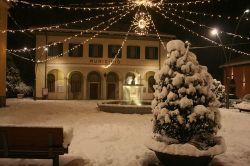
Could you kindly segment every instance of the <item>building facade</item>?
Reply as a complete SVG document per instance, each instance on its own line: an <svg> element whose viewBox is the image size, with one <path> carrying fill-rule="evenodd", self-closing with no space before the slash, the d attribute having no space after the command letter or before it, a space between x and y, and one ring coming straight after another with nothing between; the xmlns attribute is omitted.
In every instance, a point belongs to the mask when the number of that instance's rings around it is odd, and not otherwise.
<svg viewBox="0 0 250 166"><path fill-rule="evenodd" d="M76 30L60 30L56 31L36 34L36 47L47 45L55 42L64 41L59 44L48 47L48 49L38 49L36 55L37 61L42 61L48 58L48 61L41 63L37 63L36 68L36 97L39 98L75 100L91 99L89 100L108 99L117 99L115 100L129 99L132 94L137 94L142 99L152 99L153 95L154 74L159 68L165 55L164 49L156 35L140 36L130 33L119 54L118 51L124 40L126 33L118 32L107 32L99 34L98 36L89 40L96 32L87 33L79 37L75 37L67 41L64 39L79 32ZM169 35L160 35L164 43L176 37ZM104 66L108 65L114 58L116 54L118 55L110 67L106 68ZM53 58L60 54L61 57Z"/></svg>
<svg viewBox="0 0 250 166"><path fill-rule="evenodd" d="M239 57L221 66L224 70L224 84L229 93L230 94L234 94L238 97L241 98L245 96L243 95L250 94L250 57L246 56Z"/></svg>

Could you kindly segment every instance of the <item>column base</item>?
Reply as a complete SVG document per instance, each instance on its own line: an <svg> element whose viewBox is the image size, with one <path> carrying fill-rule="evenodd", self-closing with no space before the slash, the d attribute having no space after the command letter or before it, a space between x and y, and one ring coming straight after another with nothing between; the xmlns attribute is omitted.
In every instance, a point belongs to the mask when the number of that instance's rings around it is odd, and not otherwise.
<svg viewBox="0 0 250 166"><path fill-rule="evenodd" d="M0 108L3 107L7 106L6 105L6 96L0 96Z"/></svg>

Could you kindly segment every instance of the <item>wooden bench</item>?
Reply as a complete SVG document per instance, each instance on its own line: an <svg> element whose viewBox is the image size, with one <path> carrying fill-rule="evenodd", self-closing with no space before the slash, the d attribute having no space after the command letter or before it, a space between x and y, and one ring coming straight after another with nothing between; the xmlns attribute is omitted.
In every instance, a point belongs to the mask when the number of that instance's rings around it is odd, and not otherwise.
<svg viewBox="0 0 250 166"><path fill-rule="evenodd" d="M62 154L68 153L68 148L63 148L63 128L36 127L0 127L0 158L16 158L39 159L53 159L53 166L59 166L59 155L64 155Z"/></svg>

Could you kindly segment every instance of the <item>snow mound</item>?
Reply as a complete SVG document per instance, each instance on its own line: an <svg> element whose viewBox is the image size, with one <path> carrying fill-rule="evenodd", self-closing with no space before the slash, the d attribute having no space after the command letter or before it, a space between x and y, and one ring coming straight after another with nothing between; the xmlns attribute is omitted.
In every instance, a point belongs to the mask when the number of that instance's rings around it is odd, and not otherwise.
<svg viewBox="0 0 250 166"><path fill-rule="evenodd" d="M154 151L170 154L175 155L194 156L194 157L207 156L213 156L221 154L225 152L226 151L226 147L225 140L221 137L216 137L215 139L217 144L214 146L206 150L200 150L195 147L195 146L188 143L184 144L170 144L170 145L164 142L157 141L153 138L150 139L145 142L145 145L150 149Z"/></svg>
<svg viewBox="0 0 250 166"><path fill-rule="evenodd" d="M66 148L69 146L72 140L73 136L73 128L64 128L63 135L63 139L64 137L63 142L63 147Z"/></svg>

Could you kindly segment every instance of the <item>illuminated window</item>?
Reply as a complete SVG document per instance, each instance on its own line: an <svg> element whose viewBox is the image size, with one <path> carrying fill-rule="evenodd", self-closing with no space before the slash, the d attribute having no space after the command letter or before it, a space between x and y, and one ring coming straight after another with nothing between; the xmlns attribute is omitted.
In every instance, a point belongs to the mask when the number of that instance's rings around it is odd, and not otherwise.
<svg viewBox="0 0 250 166"><path fill-rule="evenodd" d="M121 47L121 45L109 45L108 48L108 57L110 58L114 58L118 51ZM117 56L117 58L121 58L122 54L122 48Z"/></svg>
<svg viewBox="0 0 250 166"><path fill-rule="evenodd" d="M127 58L132 59L140 59L140 47L138 46L127 46Z"/></svg>
<svg viewBox="0 0 250 166"><path fill-rule="evenodd" d="M94 57L99 58L103 57L103 45L99 44L90 44L89 47L89 57Z"/></svg>
<svg viewBox="0 0 250 166"><path fill-rule="evenodd" d="M69 56L72 57L82 57L83 55L83 45L82 44L70 43L69 44Z"/></svg>
<svg viewBox="0 0 250 166"><path fill-rule="evenodd" d="M145 59L158 59L158 48L156 47L147 47L145 48L145 52L146 54Z"/></svg>

